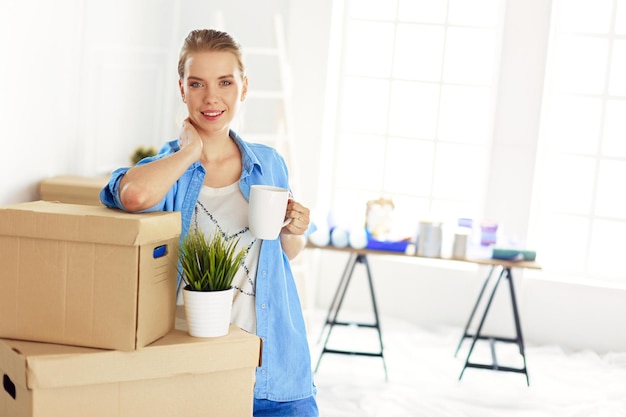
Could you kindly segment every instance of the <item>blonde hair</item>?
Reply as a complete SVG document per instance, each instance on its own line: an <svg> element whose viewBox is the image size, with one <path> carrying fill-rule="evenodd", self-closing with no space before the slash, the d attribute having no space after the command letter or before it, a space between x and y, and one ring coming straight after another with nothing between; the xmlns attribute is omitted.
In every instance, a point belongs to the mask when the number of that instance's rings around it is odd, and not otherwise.
<svg viewBox="0 0 626 417"><path fill-rule="evenodd" d="M181 80L184 78L184 71L185 63L189 55L195 52L212 51L225 51L233 53L237 60L239 69L243 78L245 75L245 67L243 62L243 58L240 45L226 32L210 29L192 30L185 39L179 55L178 68L178 73Z"/></svg>

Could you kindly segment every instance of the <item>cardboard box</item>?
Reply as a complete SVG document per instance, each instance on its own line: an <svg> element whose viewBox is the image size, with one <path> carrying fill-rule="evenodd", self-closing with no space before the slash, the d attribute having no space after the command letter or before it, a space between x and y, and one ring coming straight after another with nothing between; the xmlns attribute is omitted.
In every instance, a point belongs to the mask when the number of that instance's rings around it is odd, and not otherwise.
<svg viewBox="0 0 626 417"><path fill-rule="evenodd" d="M0 374L4 380L0 391L0 417L246 417L252 416L255 371L260 357L260 338L231 325L229 335L217 338L193 338L182 330L174 330L151 345L132 352L124 352L0 339Z"/></svg>
<svg viewBox="0 0 626 417"><path fill-rule="evenodd" d="M55 201L72 204L78 204L102 206L99 196L100 192L109 181L109 177L94 177L94 178L75 176L56 176L54 177L42 180L39 184L39 194L41 200L50 201Z"/></svg>
<svg viewBox="0 0 626 417"><path fill-rule="evenodd" d="M176 302L175 298L178 248L181 225L180 213L159 213L132 214L102 207L39 201L0 207L0 337L54 343L129 351L145 346L166 334L174 327Z"/></svg>

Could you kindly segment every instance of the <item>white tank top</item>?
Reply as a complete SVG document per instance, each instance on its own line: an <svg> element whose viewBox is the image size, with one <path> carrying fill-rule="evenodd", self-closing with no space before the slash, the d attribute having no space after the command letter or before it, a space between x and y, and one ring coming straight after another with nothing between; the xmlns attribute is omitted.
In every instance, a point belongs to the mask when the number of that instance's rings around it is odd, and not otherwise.
<svg viewBox="0 0 626 417"><path fill-rule="evenodd" d="M260 250L261 241L252 237L248 227L248 202L241 193L238 182L226 187L214 188L203 186L197 201L191 223L191 229L198 228L207 236L211 236L217 229L228 240L239 238L238 249L248 247L248 252L244 260L233 281L234 291L231 323L251 333L256 333L256 312L255 308L256 274Z"/></svg>

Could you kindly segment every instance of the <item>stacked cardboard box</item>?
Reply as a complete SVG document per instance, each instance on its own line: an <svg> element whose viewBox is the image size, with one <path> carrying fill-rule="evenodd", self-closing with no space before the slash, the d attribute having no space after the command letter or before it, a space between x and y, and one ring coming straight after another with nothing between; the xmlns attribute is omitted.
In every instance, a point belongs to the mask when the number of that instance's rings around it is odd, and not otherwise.
<svg viewBox="0 0 626 417"><path fill-rule="evenodd" d="M64 203L90 205L102 206L99 197L100 192L109 180L109 176L97 177L85 177L69 175L62 175L49 178L42 180L39 184L39 193L41 200L50 201L56 201Z"/></svg>
<svg viewBox="0 0 626 417"><path fill-rule="evenodd" d="M147 347L130 352L87 348L4 339L0 339L0 372L4 381L0 398L0 416L7 417L229 417L251 417L255 369L258 363L259 351L259 338L232 326L228 336L210 339L193 338L185 331L176 329Z"/></svg>
<svg viewBox="0 0 626 417"><path fill-rule="evenodd" d="M40 201L0 207L0 337L120 350L132 350L145 346L165 334L174 327L177 255L180 232L180 213L131 214L102 207L77 205Z"/></svg>
<svg viewBox="0 0 626 417"><path fill-rule="evenodd" d="M2 382L0 393L0 417L144 416L251 416L255 368L258 364L260 343L258 338L233 327L227 337L212 339L200 339L189 337L186 331L174 328L176 312L176 271L180 222L180 213L131 214L103 207L39 201L0 207L0 375Z"/></svg>

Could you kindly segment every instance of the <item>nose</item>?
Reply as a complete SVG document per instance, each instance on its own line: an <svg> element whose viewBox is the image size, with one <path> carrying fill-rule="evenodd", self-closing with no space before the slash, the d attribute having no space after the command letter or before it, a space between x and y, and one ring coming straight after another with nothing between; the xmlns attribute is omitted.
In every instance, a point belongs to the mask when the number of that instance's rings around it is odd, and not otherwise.
<svg viewBox="0 0 626 417"><path fill-rule="evenodd" d="M207 86L206 90L205 91L204 102L207 103L215 103L217 100L217 88L213 86Z"/></svg>

